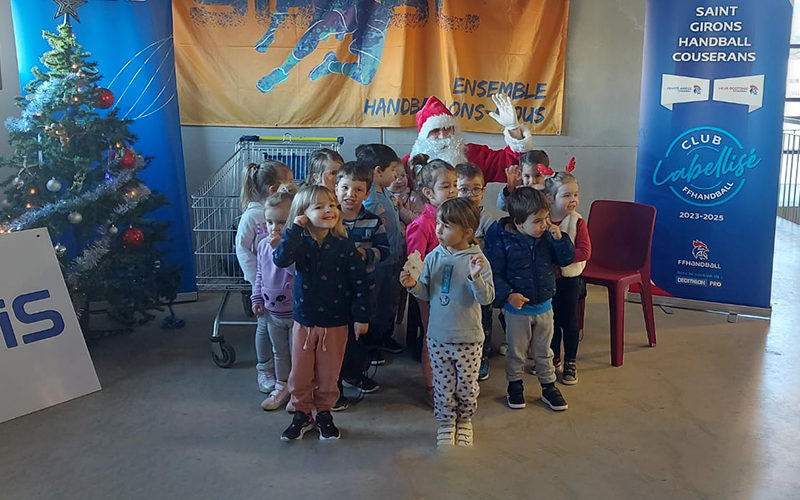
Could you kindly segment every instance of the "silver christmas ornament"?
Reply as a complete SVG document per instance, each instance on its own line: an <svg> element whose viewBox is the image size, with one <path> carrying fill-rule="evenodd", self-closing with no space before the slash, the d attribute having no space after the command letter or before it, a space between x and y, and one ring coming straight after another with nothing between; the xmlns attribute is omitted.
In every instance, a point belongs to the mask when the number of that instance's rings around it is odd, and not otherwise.
<svg viewBox="0 0 800 500"><path fill-rule="evenodd" d="M21 189L25 185L24 180L23 180L18 176L12 180L12 186L17 189Z"/></svg>
<svg viewBox="0 0 800 500"><path fill-rule="evenodd" d="M54 178L52 178L46 183L46 187L48 191L53 192L58 192L60 191L62 187L62 183L58 180Z"/></svg>
<svg viewBox="0 0 800 500"><path fill-rule="evenodd" d="M72 212L68 215L68 219L71 224L78 224L82 222L83 218L82 214L80 212L74 211L76 212Z"/></svg>
<svg viewBox="0 0 800 500"><path fill-rule="evenodd" d="M66 252L67 248L63 245L61 243L57 243L54 247L55 252L58 257L62 257Z"/></svg>
<svg viewBox="0 0 800 500"><path fill-rule="evenodd" d="M108 233L111 235L115 235L118 234L119 230L118 227L113 224L111 225L110 225L108 229Z"/></svg>

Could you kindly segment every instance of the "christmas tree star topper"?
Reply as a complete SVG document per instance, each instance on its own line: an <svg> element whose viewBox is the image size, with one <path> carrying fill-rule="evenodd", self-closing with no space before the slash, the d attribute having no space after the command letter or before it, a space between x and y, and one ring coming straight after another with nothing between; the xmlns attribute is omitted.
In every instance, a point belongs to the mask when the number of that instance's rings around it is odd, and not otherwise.
<svg viewBox="0 0 800 500"><path fill-rule="evenodd" d="M76 21L81 22L77 13L77 8L87 3L86 0L54 0L58 5L58 10L54 17L57 18L62 15L66 16L65 17L65 22L69 23L69 16L75 17Z"/></svg>

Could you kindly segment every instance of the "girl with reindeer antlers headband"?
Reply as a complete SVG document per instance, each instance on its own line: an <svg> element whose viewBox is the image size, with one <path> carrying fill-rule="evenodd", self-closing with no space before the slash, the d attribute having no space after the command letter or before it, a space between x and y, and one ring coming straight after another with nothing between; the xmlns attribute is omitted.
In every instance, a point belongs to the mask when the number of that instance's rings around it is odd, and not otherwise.
<svg viewBox="0 0 800 500"><path fill-rule="evenodd" d="M546 196L550 205L550 219L553 224L558 225L561 231L569 235L575 246L575 258L572 264L558 269L556 273L556 292L552 302L554 317L554 333L551 345L554 355L554 364L557 371L561 361L561 345L563 339L564 351L564 364L561 376L561 382L567 385L574 385L578 382L576 362L579 339L578 312L577 305L583 293L585 297L585 284L580 276L591 254L591 243L585 221L577 211L579 204L579 184L573 173L575 166L574 156L563 171L555 172L547 166L539 164L538 168L541 173L548 176L543 183Z"/></svg>

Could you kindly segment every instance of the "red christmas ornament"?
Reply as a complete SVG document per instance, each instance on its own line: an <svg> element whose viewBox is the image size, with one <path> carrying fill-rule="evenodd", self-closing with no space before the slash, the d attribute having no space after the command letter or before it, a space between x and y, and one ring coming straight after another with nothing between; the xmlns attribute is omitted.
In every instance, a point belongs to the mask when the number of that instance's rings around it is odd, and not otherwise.
<svg viewBox="0 0 800 500"><path fill-rule="evenodd" d="M123 148L122 150L118 149L114 152L113 157L114 161L118 162L117 166L121 169L130 169L135 167L137 162L136 155L132 149L128 148ZM121 156L120 155L120 151L124 151Z"/></svg>
<svg viewBox="0 0 800 500"><path fill-rule="evenodd" d="M139 248L143 244L144 240L144 235L141 229L132 227L123 232L122 237L122 244L123 248L130 250L134 250Z"/></svg>
<svg viewBox="0 0 800 500"><path fill-rule="evenodd" d="M102 109L108 109L113 105L115 101L115 97L113 93L108 89L104 88L99 88L99 92L95 98L95 107Z"/></svg>

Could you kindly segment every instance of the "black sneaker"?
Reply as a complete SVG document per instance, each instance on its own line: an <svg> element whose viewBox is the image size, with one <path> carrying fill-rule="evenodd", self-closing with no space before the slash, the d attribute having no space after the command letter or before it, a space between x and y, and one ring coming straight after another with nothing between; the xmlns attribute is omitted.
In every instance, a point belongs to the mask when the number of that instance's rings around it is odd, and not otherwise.
<svg viewBox="0 0 800 500"><path fill-rule="evenodd" d="M507 403L510 408L515 409L522 409L526 407L523 383L520 379L519 381L509 382L507 393Z"/></svg>
<svg viewBox="0 0 800 500"><path fill-rule="evenodd" d="M561 393L554 383L550 383L542 386L542 401L555 411L562 411L567 409L568 405Z"/></svg>
<svg viewBox="0 0 800 500"><path fill-rule="evenodd" d="M370 352L371 362L371 366L380 366L386 364L386 359L378 348Z"/></svg>
<svg viewBox="0 0 800 500"><path fill-rule="evenodd" d="M478 381L483 381L489 379L489 368L488 359L484 358L481 361L479 368Z"/></svg>
<svg viewBox="0 0 800 500"><path fill-rule="evenodd" d="M562 376L562 383L566 385L574 385L578 382L576 362L574 361L565 361Z"/></svg>
<svg viewBox="0 0 800 500"><path fill-rule="evenodd" d="M319 430L320 440L338 440L340 437L340 431L335 425L331 413L327 411L317 413L316 424Z"/></svg>
<svg viewBox="0 0 800 500"><path fill-rule="evenodd" d="M301 412L295 412L292 422L283 432L281 436L281 441L290 441L302 438L305 433L314 428L314 423L310 415L305 414Z"/></svg>
<svg viewBox="0 0 800 500"><path fill-rule="evenodd" d="M391 337L384 340L383 344L380 349L387 352L395 354L401 353L405 348Z"/></svg>
<svg viewBox="0 0 800 500"><path fill-rule="evenodd" d="M380 385L375 381L365 375L361 375L359 378L347 379L343 380L343 384L347 386L359 389L365 393L372 393L377 391L380 389Z"/></svg>
<svg viewBox="0 0 800 500"><path fill-rule="evenodd" d="M339 398L332 408L332 411L342 411L348 409L352 405L351 401L345 396L340 394Z"/></svg>

